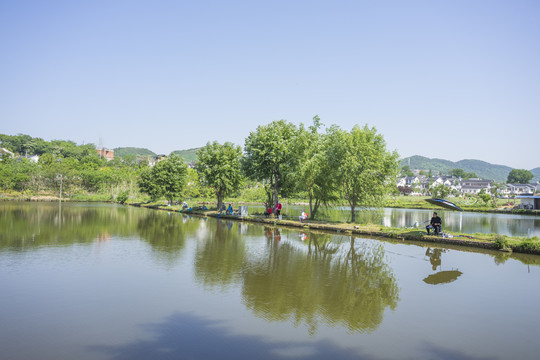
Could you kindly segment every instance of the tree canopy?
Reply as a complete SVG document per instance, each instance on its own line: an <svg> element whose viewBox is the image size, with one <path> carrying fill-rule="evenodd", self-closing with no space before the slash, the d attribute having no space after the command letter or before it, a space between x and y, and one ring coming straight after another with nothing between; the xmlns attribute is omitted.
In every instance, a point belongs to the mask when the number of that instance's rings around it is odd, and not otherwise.
<svg viewBox="0 0 540 360"><path fill-rule="evenodd" d="M169 157L155 164L155 166L147 169L142 172L139 181L139 186L143 192L147 193L154 199L155 199L163 195L171 204L174 199L179 197L184 187L187 174L187 167L180 157L172 154Z"/></svg>
<svg viewBox="0 0 540 360"><path fill-rule="evenodd" d="M318 131L322 124L319 117L315 116L313 119L313 125L306 129L302 123L296 135L295 147L298 158L298 164L295 173L297 188L300 192L305 192L309 200L310 214L310 218L314 219L321 204L326 204L339 198L337 178L335 174L336 169L331 162L329 158L326 134L320 134Z"/></svg>
<svg viewBox="0 0 540 360"><path fill-rule="evenodd" d="M507 183L514 184L526 184L530 182L530 181L534 176L530 171L523 169L512 169L508 175L507 179Z"/></svg>
<svg viewBox="0 0 540 360"><path fill-rule="evenodd" d="M262 181L268 184L269 204L271 207L279 202L279 192L284 186L289 185L296 165L298 160L294 150L294 142L296 137L297 129L293 124L284 120L278 120L266 125L261 125L246 138L244 150L245 152L243 167L248 177L254 180Z"/></svg>
<svg viewBox="0 0 540 360"><path fill-rule="evenodd" d="M213 142L198 150L197 155L197 159L195 167L199 176L200 181L205 185L213 188L217 199L217 206L219 210L222 205L224 197L239 189L242 183L243 177L240 160L241 162L242 152L240 147L228 142L222 145L217 142Z"/></svg>
<svg viewBox="0 0 540 360"><path fill-rule="evenodd" d="M373 205L378 204L392 183L393 186L398 170L398 153L386 151L386 144L382 135L377 133L374 127L370 128L366 125L363 127L355 126L349 133L335 126L329 129L329 159L334 167L338 169L337 174L338 181L342 186L343 195L350 205L351 211L351 222L355 222L355 210L358 205Z"/></svg>

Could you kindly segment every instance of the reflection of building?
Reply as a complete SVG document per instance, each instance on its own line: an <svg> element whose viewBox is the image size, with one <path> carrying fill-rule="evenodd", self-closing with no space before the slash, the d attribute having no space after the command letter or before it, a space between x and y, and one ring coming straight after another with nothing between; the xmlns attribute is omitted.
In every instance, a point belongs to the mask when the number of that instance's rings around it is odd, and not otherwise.
<svg viewBox="0 0 540 360"><path fill-rule="evenodd" d="M110 241L111 239L111 235L108 233L102 233L97 236L95 240L99 242Z"/></svg>
<svg viewBox="0 0 540 360"><path fill-rule="evenodd" d="M103 148L99 149L96 149L97 153L101 156L99 157L103 157L109 161L113 159L114 159L114 150L107 149Z"/></svg>

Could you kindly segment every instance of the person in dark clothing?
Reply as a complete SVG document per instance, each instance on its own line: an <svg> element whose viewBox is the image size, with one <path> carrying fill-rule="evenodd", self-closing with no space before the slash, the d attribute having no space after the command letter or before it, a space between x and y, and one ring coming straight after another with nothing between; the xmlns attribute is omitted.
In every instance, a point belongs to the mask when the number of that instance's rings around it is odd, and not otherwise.
<svg viewBox="0 0 540 360"><path fill-rule="evenodd" d="M442 220L441 219L437 214L438 213L434 212L429 225L426 226L427 234L430 235L430 230L432 229L434 230L434 234L437 235L440 233L441 229Z"/></svg>

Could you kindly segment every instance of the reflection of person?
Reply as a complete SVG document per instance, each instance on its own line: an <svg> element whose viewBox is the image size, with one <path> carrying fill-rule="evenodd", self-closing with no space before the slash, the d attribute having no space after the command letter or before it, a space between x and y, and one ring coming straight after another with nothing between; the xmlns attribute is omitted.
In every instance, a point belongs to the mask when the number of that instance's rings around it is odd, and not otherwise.
<svg viewBox="0 0 540 360"><path fill-rule="evenodd" d="M306 214L302 209L302 212L300 216L299 217L299 221L302 222L308 218L308 214Z"/></svg>
<svg viewBox="0 0 540 360"><path fill-rule="evenodd" d="M430 221L430 224L426 226L427 234L430 235L430 230L432 229L434 230L434 234L437 235L440 233L441 229L442 220L441 219L437 214L435 211L433 214L433 216Z"/></svg>
<svg viewBox="0 0 540 360"><path fill-rule="evenodd" d="M430 257L430 262L432 266L432 269L435 270L441 265L441 258L442 250L440 249L434 249L428 248L425 255Z"/></svg>

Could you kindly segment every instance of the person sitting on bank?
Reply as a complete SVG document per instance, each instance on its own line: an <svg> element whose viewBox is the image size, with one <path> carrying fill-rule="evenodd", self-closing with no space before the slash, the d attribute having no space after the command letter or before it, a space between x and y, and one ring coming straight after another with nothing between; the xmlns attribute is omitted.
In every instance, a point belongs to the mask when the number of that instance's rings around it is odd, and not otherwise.
<svg viewBox="0 0 540 360"><path fill-rule="evenodd" d="M264 215L267 217L269 217L272 213L272 208L265 203L266 208L265 209Z"/></svg>
<svg viewBox="0 0 540 360"><path fill-rule="evenodd" d="M233 214L233 211L232 204L230 203L226 211L226 214L230 214L229 215Z"/></svg>
<svg viewBox="0 0 540 360"><path fill-rule="evenodd" d="M308 218L308 214L306 213L302 210L302 212L300 216L299 215L299 220L301 223Z"/></svg>
<svg viewBox="0 0 540 360"><path fill-rule="evenodd" d="M427 234L430 235L430 230L433 229L434 231L434 235L438 235L440 233L441 229L442 220L441 219L437 214L435 211L433 214L433 216L430 221L430 224L426 226Z"/></svg>

